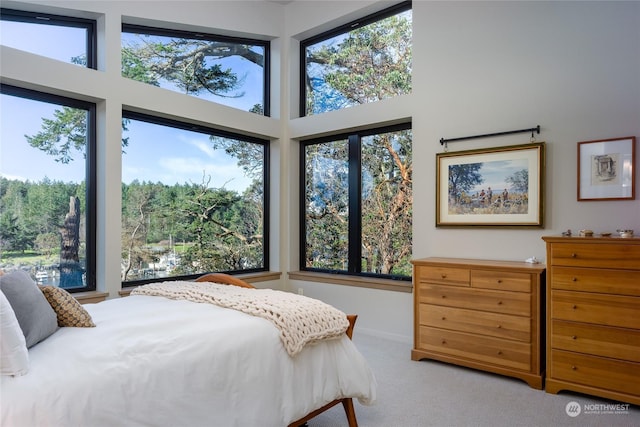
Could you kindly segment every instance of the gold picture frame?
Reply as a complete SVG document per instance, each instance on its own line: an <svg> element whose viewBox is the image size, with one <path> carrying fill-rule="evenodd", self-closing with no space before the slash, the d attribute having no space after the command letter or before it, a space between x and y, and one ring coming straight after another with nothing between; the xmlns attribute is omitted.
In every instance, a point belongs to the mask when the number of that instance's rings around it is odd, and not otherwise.
<svg viewBox="0 0 640 427"><path fill-rule="evenodd" d="M636 137L628 137L578 142L577 201L592 201L635 200L635 153Z"/></svg>
<svg viewBox="0 0 640 427"><path fill-rule="evenodd" d="M436 227L544 227L545 145L544 141L527 144L452 152L437 153L436 158Z"/></svg>

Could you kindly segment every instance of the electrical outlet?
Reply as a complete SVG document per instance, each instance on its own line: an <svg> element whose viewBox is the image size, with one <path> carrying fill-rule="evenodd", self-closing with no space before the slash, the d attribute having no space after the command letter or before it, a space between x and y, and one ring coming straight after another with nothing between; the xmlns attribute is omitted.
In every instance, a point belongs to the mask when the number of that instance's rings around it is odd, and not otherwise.
<svg viewBox="0 0 640 427"><path fill-rule="evenodd" d="M303 292L303 288L298 288L298 293L299 295L303 295L304 294Z"/></svg>

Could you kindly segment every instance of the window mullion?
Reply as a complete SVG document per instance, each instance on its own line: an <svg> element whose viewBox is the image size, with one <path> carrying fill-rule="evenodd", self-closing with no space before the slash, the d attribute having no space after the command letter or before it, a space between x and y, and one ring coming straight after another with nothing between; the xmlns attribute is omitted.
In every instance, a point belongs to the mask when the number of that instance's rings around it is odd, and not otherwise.
<svg viewBox="0 0 640 427"><path fill-rule="evenodd" d="M349 187L348 191L349 199L349 209L348 220L349 226L348 239L349 243L348 254L348 273L361 273L361 231L362 227L361 208L361 188L362 182L361 175L361 146L360 135L355 135L350 135L348 140L349 152Z"/></svg>

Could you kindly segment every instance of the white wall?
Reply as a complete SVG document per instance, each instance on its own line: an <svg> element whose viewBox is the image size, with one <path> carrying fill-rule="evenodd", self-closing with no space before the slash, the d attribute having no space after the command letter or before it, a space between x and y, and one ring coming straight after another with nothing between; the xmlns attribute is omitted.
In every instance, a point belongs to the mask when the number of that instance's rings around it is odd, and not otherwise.
<svg viewBox="0 0 640 427"><path fill-rule="evenodd" d="M123 106L219 126L273 139L272 250L271 269L285 272L282 282L267 285L294 290L302 287L305 294L332 303L345 311L359 314L358 329L408 342L412 340L412 294L287 280L286 271L297 270L297 140L329 130L345 130L374 121L378 124L412 118L414 139L414 257L439 256L520 260L533 256L545 259L545 248L541 236L589 227L599 233L623 227L640 230L640 190L636 201L576 202L576 158L578 141L640 135L640 2L451 2L413 1L414 42L413 94L396 99L313 117L297 118L297 64L299 40L387 6L395 2L351 1L298 1L285 6L259 1L165 1L161 2L51 1L27 3L26 9L44 7L55 13L78 13L99 18L101 46L110 50L101 56L98 73L2 47L0 53L2 82L43 89L96 101L106 123L99 130L101 162L99 166L100 213L99 235L98 286L115 295L119 289L120 111ZM177 22L180 28L214 28L231 35L245 35L273 40L273 93L272 118L264 118L162 91L120 78L119 29L122 16L131 23ZM439 139L532 127L539 124L543 131L536 139L547 142L546 197L546 224L544 229L443 229L435 227L435 155L442 150ZM449 151L527 143L529 134L451 143ZM3 7L26 8L23 2L3 1Z"/></svg>

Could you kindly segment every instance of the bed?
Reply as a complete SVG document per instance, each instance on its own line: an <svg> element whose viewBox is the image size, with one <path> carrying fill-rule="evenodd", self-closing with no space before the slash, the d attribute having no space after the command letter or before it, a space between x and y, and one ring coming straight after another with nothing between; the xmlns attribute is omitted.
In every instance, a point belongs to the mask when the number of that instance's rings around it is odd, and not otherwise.
<svg viewBox="0 0 640 427"><path fill-rule="evenodd" d="M337 404L343 404L348 424L353 427L357 424L352 398L366 405L373 404L377 395L375 378L367 363L350 339L356 317L350 316L346 330L340 336L308 341L291 356L290 346L283 341L283 332L266 318L218 305L143 293L82 306L94 327L61 327L28 350L28 372L16 375L3 375L0 392L1 425L5 427L42 426L214 426L300 426L317 414ZM189 283L251 292L261 291L236 278L224 275L209 275ZM3 304L3 319L8 317Z"/></svg>

